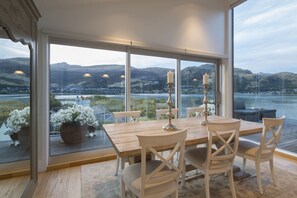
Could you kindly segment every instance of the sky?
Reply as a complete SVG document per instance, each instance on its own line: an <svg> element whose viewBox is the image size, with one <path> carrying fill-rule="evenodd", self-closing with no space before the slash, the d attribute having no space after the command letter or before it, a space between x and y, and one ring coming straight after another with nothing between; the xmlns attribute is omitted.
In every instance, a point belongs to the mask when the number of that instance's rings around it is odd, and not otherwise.
<svg viewBox="0 0 297 198"><path fill-rule="evenodd" d="M234 49L235 67L239 68L248 69L255 73L261 72L268 73L273 73L287 71L297 73L297 11L297 0L249 0L234 9ZM69 64L74 64L86 66L104 64L119 64L124 65L126 56L124 52L114 52L110 53L106 50L102 50L86 48L73 47L57 45L51 45L51 52L50 63L66 62ZM152 57L148 56L132 55L131 60L132 66L145 67L151 67L160 66L168 68L174 68L176 63L175 59ZM4 58L19 57L28 57L28 50L27 46L23 46L19 43L16 44L10 41L4 41L7 39L0 39L0 59ZM192 65L197 65L197 63L188 61L183 64ZM8 46L13 43L13 47Z"/></svg>
<svg viewBox="0 0 297 198"><path fill-rule="evenodd" d="M234 59L235 67L240 68L248 69L255 73L261 72L268 73L273 73L287 71L297 73L297 0L249 0L235 8L234 17Z"/></svg>

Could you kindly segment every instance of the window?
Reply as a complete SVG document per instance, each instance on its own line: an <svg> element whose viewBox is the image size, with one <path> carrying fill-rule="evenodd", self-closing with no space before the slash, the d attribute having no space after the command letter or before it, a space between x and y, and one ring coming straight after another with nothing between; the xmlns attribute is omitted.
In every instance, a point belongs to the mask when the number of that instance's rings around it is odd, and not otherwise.
<svg viewBox="0 0 297 198"><path fill-rule="evenodd" d="M8 39L4 39L0 38L0 148L0 164L4 163L28 160L30 156L29 141L30 127L30 52L28 46L25 46L20 43L15 43Z"/></svg>
<svg viewBox="0 0 297 198"><path fill-rule="evenodd" d="M149 120L156 119L155 109L168 109L167 101L168 97L167 72L170 71L175 72L176 63L176 59L165 58L152 56L138 55L132 54L131 57L131 110L142 110L142 119ZM172 89L172 96L173 104L175 100L174 86Z"/></svg>
<svg viewBox="0 0 297 198"><path fill-rule="evenodd" d="M50 105L51 119L50 142L50 156L56 155L102 148L112 147L102 128L102 124L113 122L112 112L125 110L124 102L125 90L125 68L126 54L122 52L63 45L51 44L50 47ZM73 124L85 125L79 133L81 137L73 138L74 132L79 129L73 129Z"/></svg>
<svg viewBox="0 0 297 198"><path fill-rule="evenodd" d="M200 62L188 61L182 60L181 63L181 107L180 109L181 113L181 117L186 117L186 107L197 107L203 105L204 93L204 89L202 85L203 76L206 72L209 76L208 99L209 100L208 109L211 115L215 115L215 106L216 74L216 67L214 63Z"/></svg>
<svg viewBox="0 0 297 198"><path fill-rule="evenodd" d="M296 45L297 41L296 11L297 3L292 1L287 1L267 0L263 1L249 0L234 9L234 117L252 121L261 122L262 118L267 117L277 117L286 116L283 134L280 140L279 148L291 152L297 153L296 145L297 137L296 125L297 101L297 85L296 81L297 77L297 59L296 55L297 51ZM255 141L259 141L259 135L248 136L248 138Z"/></svg>

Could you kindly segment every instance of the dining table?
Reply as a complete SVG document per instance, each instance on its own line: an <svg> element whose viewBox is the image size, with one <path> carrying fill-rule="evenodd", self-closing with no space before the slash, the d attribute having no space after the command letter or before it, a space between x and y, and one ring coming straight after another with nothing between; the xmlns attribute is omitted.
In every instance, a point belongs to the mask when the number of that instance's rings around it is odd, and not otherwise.
<svg viewBox="0 0 297 198"><path fill-rule="evenodd" d="M171 133L172 131L163 130L163 126L167 125L169 121L166 119L164 120L157 120L145 121L122 123L115 123L103 124L103 128L105 131L115 151L119 157L128 157L140 155L141 151L138 140L137 135L153 135L163 133ZM187 129L187 136L185 142L186 147L189 146L202 144L207 143L208 137L207 126L201 124L204 118L205 117L194 117L190 118L179 118L171 120L172 124L177 128L177 130ZM261 132L263 127L262 123L253 122L241 120L239 135L242 136L248 135ZM221 122L221 123L234 121L238 119L236 119L219 116L208 116L208 122ZM161 146L156 149L160 151L171 149L170 146Z"/></svg>

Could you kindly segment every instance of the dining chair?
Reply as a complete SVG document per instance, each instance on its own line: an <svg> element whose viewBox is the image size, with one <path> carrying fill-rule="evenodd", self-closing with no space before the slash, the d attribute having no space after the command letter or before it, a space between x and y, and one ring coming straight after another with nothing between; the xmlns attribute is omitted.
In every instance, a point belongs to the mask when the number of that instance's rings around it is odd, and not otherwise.
<svg viewBox="0 0 297 198"><path fill-rule="evenodd" d="M114 120L115 118L115 123L128 122L138 122L139 120L140 114L141 116L141 112L140 110L138 111L127 111L117 112L113 112ZM116 171L115 175L118 175L119 165L121 160L121 168L123 171L125 164L125 162L128 162L128 158L120 158L117 154L117 158Z"/></svg>
<svg viewBox="0 0 297 198"><path fill-rule="evenodd" d="M188 118L193 117L201 117L203 115L204 107L189 107L186 109L187 115Z"/></svg>
<svg viewBox="0 0 297 198"><path fill-rule="evenodd" d="M283 127L285 116L279 118L263 118L263 128L261 137L260 144L246 140L240 139L238 146L238 150L237 155L243 158L243 166L242 170L244 171L246 166L246 159L253 160L255 163L257 179L258 186L260 194L263 194L262 183L261 178L260 163L269 161L270 166L270 170L272 178L272 181L275 186L276 182L276 179L274 174L273 159L274 152L279 142Z"/></svg>
<svg viewBox="0 0 297 198"><path fill-rule="evenodd" d="M156 119L158 120L167 119L167 113L170 111L167 109L158 109L154 110L156 111ZM174 115L174 118L177 118L178 110L177 108L172 108L174 109L170 109L172 110L172 114Z"/></svg>
<svg viewBox="0 0 297 198"><path fill-rule="evenodd" d="M233 179L233 163L237 150L239 139L239 135L240 121L231 121L233 122L218 123L210 122L207 124L208 138L207 146L203 147L193 148L185 151L185 162L188 162L196 168L204 172L205 187L206 197L209 198L210 196L209 185L210 175L223 173L227 172L228 174L230 188L232 195L232 197L236 197L236 194ZM182 174L182 186L186 185L185 184L185 169ZM220 142L219 146L214 146L214 142Z"/></svg>
<svg viewBox="0 0 297 198"><path fill-rule="evenodd" d="M187 133L187 129L175 132L165 132L160 130L160 134L148 135L137 135L141 149L141 162L133 164L127 167L122 171L121 184L121 190L122 198L126 198L125 197L126 186L134 195L141 198L146 197L152 197L150 198L159 197L157 198L164 197L170 195L174 195L174 197L178 198L178 190L179 186L178 183L183 167L185 140ZM161 156L156 149L159 148L165 148L169 146L175 146L166 156ZM160 160L154 160L146 161L147 152L153 153ZM177 151L180 151L179 159L177 164L172 163L172 159Z"/></svg>

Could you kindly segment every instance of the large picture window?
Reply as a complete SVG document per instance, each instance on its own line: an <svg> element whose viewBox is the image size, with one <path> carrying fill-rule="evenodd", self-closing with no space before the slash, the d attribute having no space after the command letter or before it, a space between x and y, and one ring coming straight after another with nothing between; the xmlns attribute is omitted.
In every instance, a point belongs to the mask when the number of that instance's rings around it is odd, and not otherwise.
<svg viewBox="0 0 297 198"><path fill-rule="evenodd" d="M50 44L50 110L51 114L50 141L50 156L56 155L103 148L112 146L102 128L102 124L113 122L112 112L125 110L124 102L125 84L125 62L126 54L122 52L62 45Z"/></svg>
<svg viewBox="0 0 297 198"><path fill-rule="evenodd" d="M167 74L168 71L171 71L175 73L176 59L163 58L159 57L151 56L138 55L132 54L131 57L131 104L132 110L142 110L142 118L147 120L156 119L156 109L168 109L167 101L168 97ZM175 100L174 87L172 97L173 101Z"/></svg>
<svg viewBox="0 0 297 198"><path fill-rule="evenodd" d="M297 149L296 145L297 139L297 122L296 118L297 108L297 59L296 55L297 51L296 45L297 41L296 32L297 32L296 19L297 15L295 10L297 3L292 1L264 0L266 1L249 0L234 9L234 117L257 122L261 122L262 118L269 117L277 117L286 116L283 134L280 140L279 148L287 151L296 153ZM259 135L253 135L246 138L255 141L259 141Z"/></svg>
<svg viewBox="0 0 297 198"><path fill-rule="evenodd" d="M199 106L203 107L204 90L202 85L203 75L207 73L209 77L208 98L209 102L208 106L208 110L210 115L215 115L215 104L216 82L216 65L212 63L202 62L188 61L182 60L181 63L181 108L180 106L181 113L181 117L186 117L186 109L190 107L199 107Z"/></svg>
<svg viewBox="0 0 297 198"><path fill-rule="evenodd" d="M23 45L20 43L13 43L10 39L0 38L0 149L0 164L25 160L30 159L30 147L29 143L30 131L30 64L30 52L28 46Z"/></svg>

